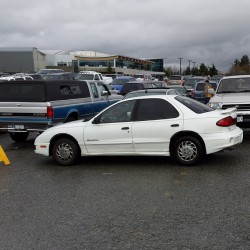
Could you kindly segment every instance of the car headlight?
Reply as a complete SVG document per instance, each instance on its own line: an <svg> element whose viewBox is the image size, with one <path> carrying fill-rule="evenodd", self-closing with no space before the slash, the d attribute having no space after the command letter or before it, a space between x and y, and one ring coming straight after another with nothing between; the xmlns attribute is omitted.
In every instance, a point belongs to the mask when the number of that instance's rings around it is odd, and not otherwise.
<svg viewBox="0 0 250 250"><path fill-rule="evenodd" d="M211 104L209 101L208 106L214 109L221 109L222 107L222 103L217 103L213 102L215 103L211 102Z"/></svg>

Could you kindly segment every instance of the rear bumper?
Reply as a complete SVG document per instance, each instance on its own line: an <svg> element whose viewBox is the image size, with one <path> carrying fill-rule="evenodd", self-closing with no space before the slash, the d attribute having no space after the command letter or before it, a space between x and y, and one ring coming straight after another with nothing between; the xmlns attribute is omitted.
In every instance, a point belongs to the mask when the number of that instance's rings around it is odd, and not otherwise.
<svg viewBox="0 0 250 250"><path fill-rule="evenodd" d="M19 122L14 122L16 123L1 123L0 126L0 132L31 132L33 131L42 132L49 128L53 126L54 125L47 124L43 124Z"/></svg>
<svg viewBox="0 0 250 250"><path fill-rule="evenodd" d="M206 148L206 153L209 154L221 151L228 148L231 148L236 145L241 143L243 140L243 131L241 128L237 127L236 126L233 130L226 132L228 133L222 132L224 133L209 134L205 134L203 135L204 141Z"/></svg>

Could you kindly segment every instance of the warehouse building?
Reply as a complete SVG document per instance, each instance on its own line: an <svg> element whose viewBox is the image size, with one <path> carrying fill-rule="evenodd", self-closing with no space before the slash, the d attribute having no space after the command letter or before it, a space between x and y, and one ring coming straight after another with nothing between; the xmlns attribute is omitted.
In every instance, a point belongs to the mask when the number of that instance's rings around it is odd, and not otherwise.
<svg viewBox="0 0 250 250"><path fill-rule="evenodd" d="M12 48L0 48L0 71L11 73L23 72L27 73L36 72L40 69L42 68L46 68L46 54L45 54L34 47L28 48L16 48L10 47Z"/></svg>

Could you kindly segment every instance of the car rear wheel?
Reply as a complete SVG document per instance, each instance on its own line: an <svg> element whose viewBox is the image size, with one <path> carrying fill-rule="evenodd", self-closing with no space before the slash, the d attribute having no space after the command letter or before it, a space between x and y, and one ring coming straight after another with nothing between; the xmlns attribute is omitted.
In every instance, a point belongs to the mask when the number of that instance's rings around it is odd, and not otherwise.
<svg viewBox="0 0 250 250"><path fill-rule="evenodd" d="M54 143L52 150L52 155L54 159L57 163L61 165L66 166L72 165L78 160L80 152L77 144L72 140L68 138L61 138Z"/></svg>
<svg viewBox="0 0 250 250"><path fill-rule="evenodd" d="M201 143L197 138L190 136L184 136L179 138L178 138L173 147L173 151L175 159L180 163L184 165L193 165L199 161L202 157L204 154L203 149Z"/></svg>
<svg viewBox="0 0 250 250"><path fill-rule="evenodd" d="M30 132L10 132L9 134L12 140L14 140L16 142L22 142L26 141L27 137L28 139L29 133Z"/></svg>

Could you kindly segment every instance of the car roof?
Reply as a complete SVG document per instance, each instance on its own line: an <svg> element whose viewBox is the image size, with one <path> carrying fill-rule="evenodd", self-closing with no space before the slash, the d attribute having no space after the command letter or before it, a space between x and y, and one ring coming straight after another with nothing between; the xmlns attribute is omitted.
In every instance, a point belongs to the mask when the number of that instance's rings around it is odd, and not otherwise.
<svg viewBox="0 0 250 250"><path fill-rule="evenodd" d="M168 91L173 89L170 88L152 88L154 89L149 89L137 90L129 92L128 94L133 93L137 93L146 92L144 93L151 92L168 92Z"/></svg>
<svg viewBox="0 0 250 250"><path fill-rule="evenodd" d="M124 83L127 84L132 84L134 83L139 84L137 83L141 84L154 83L156 82L153 80L149 80L139 81L135 80L137 81L131 81Z"/></svg>
<svg viewBox="0 0 250 250"><path fill-rule="evenodd" d="M72 74L68 72L54 72L56 73L52 72L54 73L50 73L47 75L66 75L64 74L68 75L66 74Z"/></svg>
<svg viewBox="0 0 250 250"><path fill-rule="evenodd" d="M115 79L130 79L135 77L129 76L120 76Z"/></svg>
<svg viewBox="0 0 250 250"><path fill-rule="evenodd" d="M234 76L225 76L222 78L223 80L226 79L230 79L243 78L250 78L250 75L236 75Z"/></svg>
<svg viewBox="0 0 250 250"><path fill-rule="evenodd" d="M209 80L209 83L214 83L218 84L218 81L214 80ZM204 80L199 80L201 81L197 81L196 84L200 83L204 83Z"/></svg>

